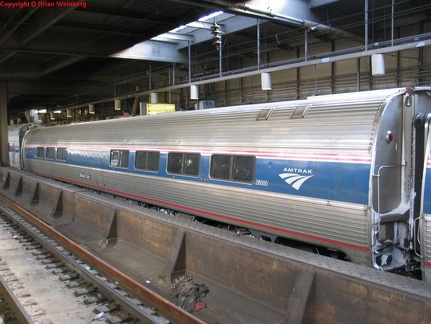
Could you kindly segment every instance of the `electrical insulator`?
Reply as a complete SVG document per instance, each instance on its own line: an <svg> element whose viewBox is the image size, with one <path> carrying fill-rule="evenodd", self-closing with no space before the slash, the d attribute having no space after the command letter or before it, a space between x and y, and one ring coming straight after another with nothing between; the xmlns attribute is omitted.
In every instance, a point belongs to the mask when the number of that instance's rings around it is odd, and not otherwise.
<svg viewBox="0 0 431 324"><path fill-rule="evenodd" d="M214 35L212 44L215 45L217 45L218 48L221 43L221 33L220 26L214 21L213 25L211 27L211 33Z"/></svg>
<svg viewBox="0 0 431 324"><path fill-rule="evenodd" d="M213 45L220 45L221 43L221 36L219 35L215 35L213 38L212 46Z"/></svg>
<svg viewBox="0 0 431 324"><path fill-rule="evenodd" d="M214 21L213 25L211 27L211 33L215 35L220 34L220 26Z"/></svg>

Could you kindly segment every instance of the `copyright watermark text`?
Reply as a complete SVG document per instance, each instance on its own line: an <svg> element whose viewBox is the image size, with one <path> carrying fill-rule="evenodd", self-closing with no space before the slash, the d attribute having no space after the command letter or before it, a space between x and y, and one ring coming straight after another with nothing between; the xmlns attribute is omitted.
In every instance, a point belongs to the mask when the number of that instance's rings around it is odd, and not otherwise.
<svg viewBox="0 0 431 324"><path fill-rule="evenodd" d="M87 7L87 3L86 2L76 1L0 1L0 8L19 8L21 9L29 7L45 7L49 8L62 7L74 7L81 8L85 9Z"/></svg>

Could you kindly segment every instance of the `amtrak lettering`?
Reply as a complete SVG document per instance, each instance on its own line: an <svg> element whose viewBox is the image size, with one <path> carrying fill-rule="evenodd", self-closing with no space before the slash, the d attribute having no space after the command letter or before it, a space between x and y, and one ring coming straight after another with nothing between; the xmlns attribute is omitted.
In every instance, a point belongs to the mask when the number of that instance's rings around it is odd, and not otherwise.
<svg viewBox="0 0 431 324"><path fill-rule="evenodd" d="M312 169L293 168L284 168L283 172L296 173L309 174L313 174Z"/></svg>

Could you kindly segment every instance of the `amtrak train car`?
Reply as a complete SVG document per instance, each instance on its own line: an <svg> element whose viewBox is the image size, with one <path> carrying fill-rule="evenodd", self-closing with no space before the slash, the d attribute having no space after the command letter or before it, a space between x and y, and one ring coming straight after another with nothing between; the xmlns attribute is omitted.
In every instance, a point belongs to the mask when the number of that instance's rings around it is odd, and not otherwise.
<svg viewBox="0 0 431 324"><path fill-rule="evenodd" d="M384 270L419 275L431 281L431 232L430 215L431 173L429 119L431 112L431 87L416 87L309 97L303 100L260 104L129 118L30 130L22 141L23 169L48 177L105 192L191 216L195 219L250 232L253 236L283 244L302 248Z"/></svg>
<svg viewBox="0 0 431 324"><path fill-rule="evenodd" d="M30 123L23 123L25 124L9 125L8 128L8 138L9 156L10 166L17 168L20 168L21 164L20 154L21 146L22 139L25 133L30 129L38 127L41 127L41 125Z"/></svg>

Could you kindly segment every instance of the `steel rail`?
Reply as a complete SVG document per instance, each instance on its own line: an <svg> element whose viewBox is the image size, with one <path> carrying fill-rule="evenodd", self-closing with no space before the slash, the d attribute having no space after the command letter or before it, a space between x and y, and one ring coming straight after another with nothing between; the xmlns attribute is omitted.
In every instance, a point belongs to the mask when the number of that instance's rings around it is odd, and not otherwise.
<svg viewBox="0 0 431 324"><path fill-rule="evenodd" d="M94 255L51 227L11 200L0 194L0 202L6 205L9 209L18 214L25 220L66 250L74 256L111 280L119 283L123 289L145 303L156 308L159 314L165 316L173 323L190 323L203 324L205 322L196 317L137 282ZM81 267L75 261L75 265L71 264L71 267L81 275L90 280L104 293L111 295L120 305L132 315L142 319L143 318L153 323L160 322L150 313L134 303L128 298L124 296L110 287L102 280L97 280L91 272ZM40 234L26 227L25 230L29 236L35 237L47 249L60 259L69 265L70 259L55 246L40 237ZM22 224L17 218L13 218L13 221Z"/></svg>
<svg viewBox="0 0 431 324"><path fill-rule="evenodd" d="M0 291L3 297L19 323L34 323L31 317L10 288L6 281L0 275Z"/></svg>

